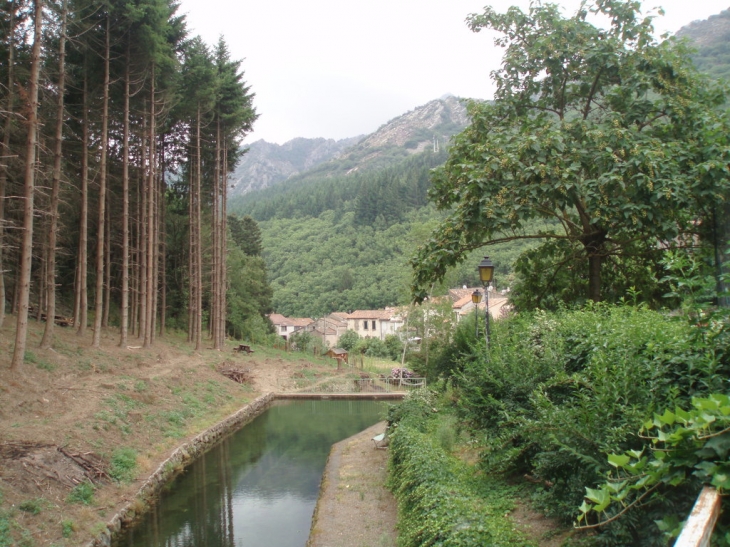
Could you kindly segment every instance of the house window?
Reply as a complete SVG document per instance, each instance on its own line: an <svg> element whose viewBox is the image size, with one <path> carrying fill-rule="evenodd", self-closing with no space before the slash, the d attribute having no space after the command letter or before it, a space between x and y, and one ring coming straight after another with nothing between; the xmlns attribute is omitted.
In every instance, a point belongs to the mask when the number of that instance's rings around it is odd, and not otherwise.
<svg viewBox="0 0 730 547"><path fill-rule="evenodd" d="M373 320L372 323L372 330L376 330L376 321Z"/></svg>
<svg viewBox="0 0 730 547"><path fill-rule="evenodd" d="M281 328L281 332L285 332L287 331L287 327L284 325L282 325Z"/></svg>
<svg viewBox="0 0 730 547"><path fill-rule="evenodd" d="M364 321L363 322L363 328L364 330L368 330L368 321L366 320Z"/></svg>

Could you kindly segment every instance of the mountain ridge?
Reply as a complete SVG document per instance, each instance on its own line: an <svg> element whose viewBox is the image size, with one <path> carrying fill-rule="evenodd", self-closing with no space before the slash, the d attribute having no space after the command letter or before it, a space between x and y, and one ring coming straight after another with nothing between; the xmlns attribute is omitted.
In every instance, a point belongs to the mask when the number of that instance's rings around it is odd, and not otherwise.
<svg viewBox="0 0 730 547"><path fill-rule="evenodd" d="M230 193L231 197L242 195L252 191L264 189L287 179L295 175L313 168L322 163L338 157L346 149L359 141L363 135L339 140L320 138L305 138L299 137L281 144L270 143L262 139L251 143L231 177L231 181L233 188Z"/></svg>
<svg viewBox="0 0 730 547"><path fill-rule="evenodd" d="M463 100L453 96L446 96L429 102L388 121L371 134L338 140L319 138L315 139L297 138L280 145L261 140L252 143L231 177L232 187L230 197L235 198L254 191L267 189L290 179L304 176L323 177L352 174L366 170L386 167L431 148L436 151L445 146L450 138L468 125L468 118Z"/></svg>

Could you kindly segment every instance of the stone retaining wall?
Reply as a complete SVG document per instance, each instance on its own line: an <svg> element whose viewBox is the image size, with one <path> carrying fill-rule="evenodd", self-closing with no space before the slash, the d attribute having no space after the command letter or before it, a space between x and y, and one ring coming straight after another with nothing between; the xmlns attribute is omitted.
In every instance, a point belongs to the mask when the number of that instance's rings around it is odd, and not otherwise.
<svg viewBox="0 0 730 547"><path fill-rule="evenodd" d="M84 547L110 547L112 536L120 531L123 525L130 523L139 516L135 508L142 506L147 507L170 479L174 476L175 472L194 460L201 454L218 442L221 438L249 422L268 408L270 404L276 397L272 392L258 398L222 421L206 430L179 447L165 460L159 466L141 486L137 493L135 500L129 503L107 523L107 528L96 538Z"/></svg>

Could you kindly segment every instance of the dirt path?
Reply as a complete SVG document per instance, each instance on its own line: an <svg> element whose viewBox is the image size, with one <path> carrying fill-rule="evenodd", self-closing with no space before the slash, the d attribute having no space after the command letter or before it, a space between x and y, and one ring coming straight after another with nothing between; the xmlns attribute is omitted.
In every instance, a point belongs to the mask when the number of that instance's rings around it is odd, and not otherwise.
<svg viewBox="0 0 730 547"><path fill-rule="evenodd" d="M397 520L397 508L395 499L385 487L387 471L387 450L376 449L371 438L385 430L384 421L333 446L324 473L319 498L307 547L394 547L397 542L396 524Z"/></svg>

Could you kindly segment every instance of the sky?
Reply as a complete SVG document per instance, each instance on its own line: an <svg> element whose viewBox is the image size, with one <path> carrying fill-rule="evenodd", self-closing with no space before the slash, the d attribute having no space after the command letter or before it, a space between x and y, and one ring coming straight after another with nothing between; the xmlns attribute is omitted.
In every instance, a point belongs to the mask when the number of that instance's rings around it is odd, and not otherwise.
<svg viewBox="0 0 730 547"><path fill-rule="evenodd" d="M490 99L494 90L488 74L500 65L502 50L493 45L494 35L487 32L474 33L466 27L465 19L471 13L482 13L486 4L502 13L513 4L527 10L531 0L370 0L366 2L350 0L181 0L179 12L186 14L190 35L199 35L211 46L223 36L234 59L243 60L244 78L255 95L254 104L260 116L245 143L261 139L280 144L297 137L341 139L371 133L388 121L430 101L448 94L468 98ZM661 5L666 14L654 20L657 33L672 32L693 21L704 19L730 7L730 0L643 0L642 5L645 13ZM566 15L573 15L581 0L562 0L556 2L565 8Z"/></svg>

